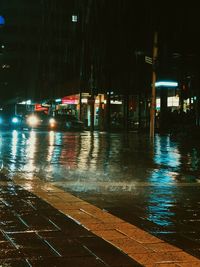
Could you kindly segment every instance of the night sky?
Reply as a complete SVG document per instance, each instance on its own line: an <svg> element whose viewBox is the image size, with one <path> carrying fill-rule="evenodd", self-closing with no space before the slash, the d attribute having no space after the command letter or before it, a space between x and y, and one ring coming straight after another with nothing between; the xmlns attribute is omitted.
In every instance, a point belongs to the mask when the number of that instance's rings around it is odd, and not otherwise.
<svg viewBox="0 0 200 267"><path fill-rule="evenodd" d="M144 55L152 56L153 33L158 30L159 42L159 71L163 76L176 78L177 74L181 77L192 72L192 75L198 75L199 71L200 23L199 9L197 5L179 4L168 1L143 1L121 0L76 0L71 1L57 0L28 0L1 0L0 5L0 14L5 17L6 25L0 29L0 43L6 47L1 49L0 62L1 66L9 64L9 68L1 68L0 83L2 95L1 99L31 98L35 99L52 98L79 91L80 87L89 88L89 80L91 73L91 65L94 66L95 87L102 92L112 88L118 92L136 93L139 89L134 87L136 77L140 79L138 85L142 90L149 85L151 74L151 68L144 63ZM74 23L70 20L73 14L78 14L78 22ZM141 56L135 56L139 50Z"/></svg>

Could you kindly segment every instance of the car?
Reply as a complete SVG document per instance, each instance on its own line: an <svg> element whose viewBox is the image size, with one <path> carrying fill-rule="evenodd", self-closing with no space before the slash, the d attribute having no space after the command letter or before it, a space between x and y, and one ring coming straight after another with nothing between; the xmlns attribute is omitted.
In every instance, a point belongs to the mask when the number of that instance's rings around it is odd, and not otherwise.
<svg viewBox="0 0 200 267"><path fill-rule="evenodd" d="M84 129L84 123L76 118L76 116L69 114L57 114L52 118L51 118L50 122L52 125L51 129L52 128L60 130L78 131L83 131Z"/></svg>
<svg viewBox="0 0 200 267"><path fill-rule="evenodd" d="M34 129L48 129L53 128L54 125L53 124L54 119L50 116L47 114L43 112L32 112L30 113L25 115L23 121L23 128Z"/></svg>
<svg viewBox="0 0 200 267"><path fill-rule="evenodd" d="M3 129L21 129L22 125L22 120L23 120L21 116L17 115L12 113L0 112L0 128Z"/></svg>

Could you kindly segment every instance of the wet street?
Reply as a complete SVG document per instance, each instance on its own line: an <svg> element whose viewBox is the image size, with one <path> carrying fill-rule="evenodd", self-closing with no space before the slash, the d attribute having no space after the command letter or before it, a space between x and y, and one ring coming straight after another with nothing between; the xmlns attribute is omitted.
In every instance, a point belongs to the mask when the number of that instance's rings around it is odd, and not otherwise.
<svg viewBox="0 0 200 267"><path fill-rule="evenodd" d="M0 131L0 157L1 167L9 170L10 175L22 177L28 181L32 181L37 177L44 181L50 182L57 186L74 195L129 222L169 243L181 248L200 259L200 143L190 138L179 139L166 135L162 136L156 135L153 146L146 134L128 133L130 134L94 132L73 133L36 131Z"/></svg>

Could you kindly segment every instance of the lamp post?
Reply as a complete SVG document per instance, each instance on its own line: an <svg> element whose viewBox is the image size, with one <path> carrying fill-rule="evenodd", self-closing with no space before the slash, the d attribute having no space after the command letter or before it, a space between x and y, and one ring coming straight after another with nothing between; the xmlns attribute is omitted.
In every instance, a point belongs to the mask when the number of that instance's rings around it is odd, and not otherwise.
<svg viewBox="0 0 200 267"><path fill-rule="evenodd" d="M154 142L155 124L155 118L156 100L156 84L155 86L156 80L156 76L155 63L157 59L158 51L158 35L156 31L154 34L153 52L153 63L152 80L152 86L151 99L150 116L150 137Z"/></svg>
<svg viewBox="0 0 200 267"><path fill-rule="evenodd" d="M90 102L90 131L93 132L94 130L94 109L95 101L94 86L94 79L93 74L94 68L93 70L93 65L91 65L91 69L90 84L91 93Z"/></svg>

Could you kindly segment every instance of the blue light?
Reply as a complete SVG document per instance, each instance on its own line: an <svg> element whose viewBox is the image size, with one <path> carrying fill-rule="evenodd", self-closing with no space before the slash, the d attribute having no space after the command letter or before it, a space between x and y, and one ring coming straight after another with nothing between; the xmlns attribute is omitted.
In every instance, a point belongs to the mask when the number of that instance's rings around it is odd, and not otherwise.
<svg viewBox="0 0 200 267"><path fill-rule="evenodd" d="M12 117L12 123L18 123L19 119L18 121L18 118L14 117L13 119Z"/></svg>
<svg viewBox="0 0 200 267"><path fill-rule="evenodd" d="M156 82L155 85L157 87L177 87L178 85L178 83L177 82L165 81L158 81L160 82Z"/></svg>
<svg viewBox="0 0 200 267"><path fill-rule="evenodd" d="M5 21L4 17L0 15L0 26L5 25Z"/></svg>
<svg viewBox="0 0 200 267"><path fill-rule="evenodd" d="M3 122L3 120L0 116L0 124L4 123Z"/></svg>

